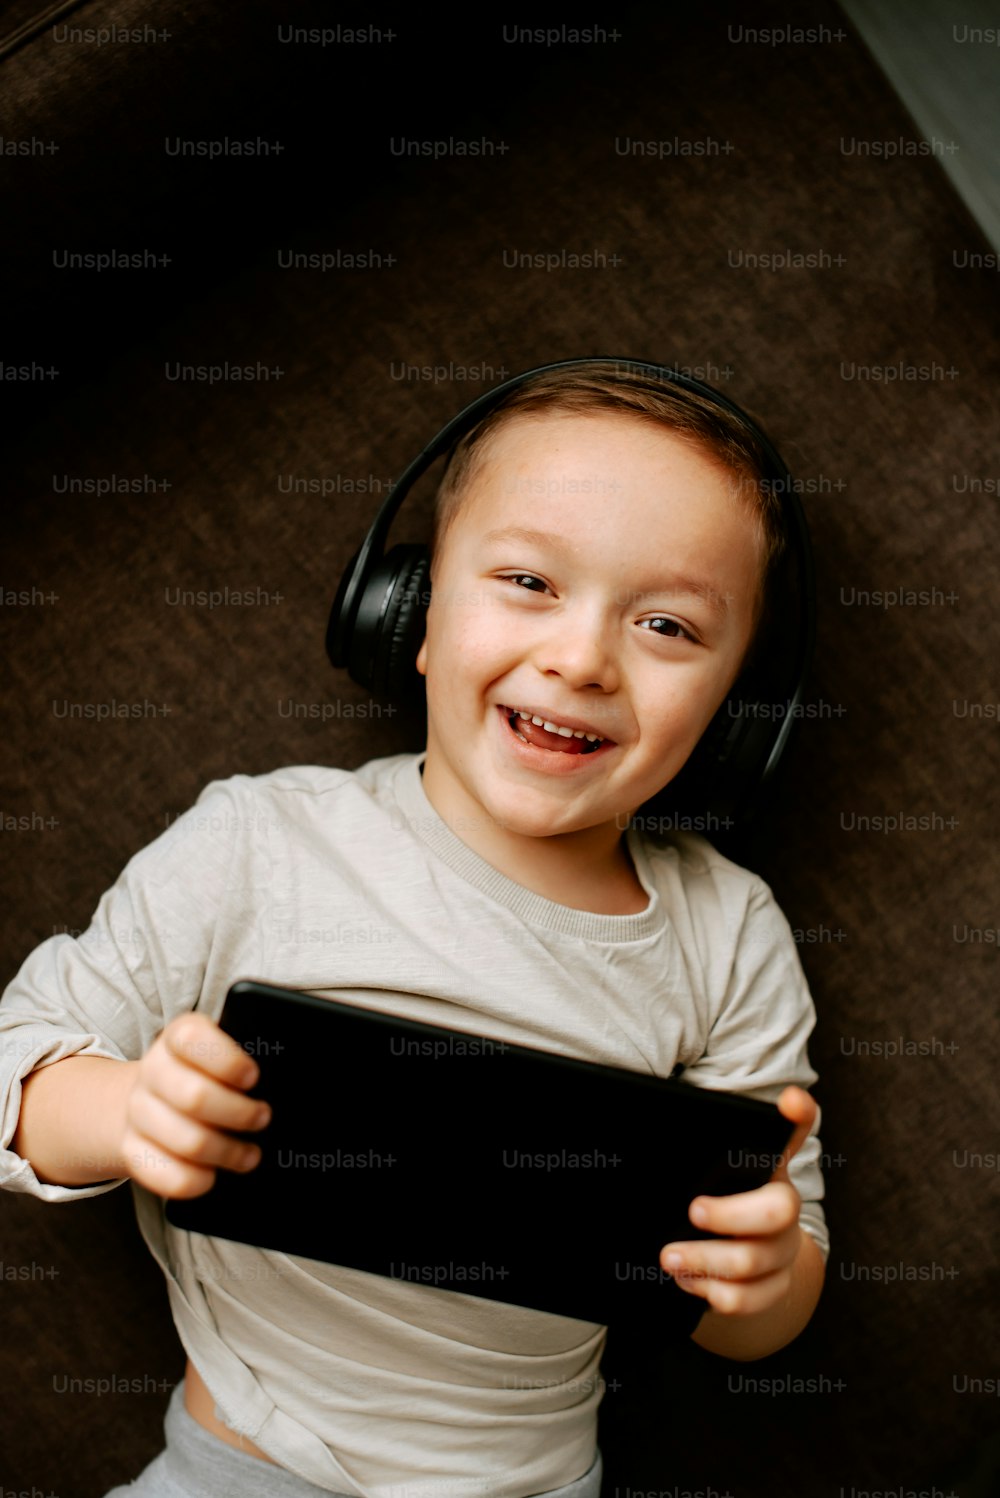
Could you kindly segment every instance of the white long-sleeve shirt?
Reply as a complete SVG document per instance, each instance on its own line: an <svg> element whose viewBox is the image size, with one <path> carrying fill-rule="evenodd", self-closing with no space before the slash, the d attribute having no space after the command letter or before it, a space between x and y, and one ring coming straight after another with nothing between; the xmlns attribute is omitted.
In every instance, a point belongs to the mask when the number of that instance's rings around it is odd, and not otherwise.
<svg viewBox="0 0 1000 1498"><path fill-rule="evenodd" d="M565 907L518 885L470 849L433 809L421 780L422 753L372 759L355 771L308 765L211 782L191 809L130 860L79 938L55 935L32 951L0 999L0 1187L62 1202L113 1190L121 1180L70 1188L39 1182L30 1164L9 1150L19 1115L22 1078L39 1067L78 1053L138 1060L173 1016L196 1008L218 1021L231 981L249 977L472 1032L663 1076L684 1062L686 1082L774 1101L789 1082L809 1088L817 1079L806 1052L816 1016L791 931L766 884L689 832L655 843L630 827L626 841L650 904L638 914L608 915ZM288 1469L322 1487L364 1497L523 1498L559 1487L586 1472L594 1458L606 1327L176 1229L165 1220L165 1200L132 1182L139 1227L164 1273L178 1334L229 1424ZM802 1199L800 1222L827 1254L818 1120L788 1171Z"/></svg>

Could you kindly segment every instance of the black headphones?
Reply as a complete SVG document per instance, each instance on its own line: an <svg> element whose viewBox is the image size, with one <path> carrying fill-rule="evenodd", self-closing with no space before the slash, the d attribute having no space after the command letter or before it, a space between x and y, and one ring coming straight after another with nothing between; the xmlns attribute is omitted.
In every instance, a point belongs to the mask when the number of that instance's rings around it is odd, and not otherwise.
<svg viewBox="0 0 1000 1498"><path fill-rule="evenodd" d="M670 368L643 361L599 357L565 360L533 368L482 394L457 414L413 460L382 504L364 540L345 569L333 603L326 636L326 650L332 664L378 698L416 701L420 677L414 664L424 636L424 620L430 593L430 553L427 544L397 544L385 553L386 532L407 493L427 469L509 393L541 373L582 365L605 364L694 392L737 418L756 440L765 458L767 482L781 500L789 543L773 579L772 604L752 653L753 666L743 671L679 774L631 820L653 832L677 826L705 832L712 839L734 827L743 831L760 810L796 719L812 657L815 635L815 590L811 547L805 517L786 466L766 435L744 411L713 387Z"/></svg>

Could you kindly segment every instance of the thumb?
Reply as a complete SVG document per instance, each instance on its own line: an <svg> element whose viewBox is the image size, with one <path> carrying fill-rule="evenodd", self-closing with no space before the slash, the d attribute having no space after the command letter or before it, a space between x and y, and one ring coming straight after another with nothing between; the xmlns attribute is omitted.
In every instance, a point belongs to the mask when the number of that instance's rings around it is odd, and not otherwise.
<svg viewBox="0 0 1000 1498"><path fill-rule="evenodd" d="M808 1137L817 1115L817 1106L812 1096L801 1087L790 1085L783 1090L777 1102L778 1107L783 1116L797 1125L772 1176L773 1180L789 1181L787 1165Z"/></svg>

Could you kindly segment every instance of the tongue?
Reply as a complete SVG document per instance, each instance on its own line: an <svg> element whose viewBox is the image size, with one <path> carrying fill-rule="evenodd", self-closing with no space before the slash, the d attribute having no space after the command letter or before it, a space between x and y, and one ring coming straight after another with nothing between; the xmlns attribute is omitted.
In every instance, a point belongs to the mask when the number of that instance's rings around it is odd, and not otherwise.
<svg viewBox="0 0 1000 1498"><path fill-rule="evenodd" d="M574 737L569 737L550 732L529 720L515 717L517 729L529 742L538 747L573 754L580 754L588 744L587 740Z"/></svg>

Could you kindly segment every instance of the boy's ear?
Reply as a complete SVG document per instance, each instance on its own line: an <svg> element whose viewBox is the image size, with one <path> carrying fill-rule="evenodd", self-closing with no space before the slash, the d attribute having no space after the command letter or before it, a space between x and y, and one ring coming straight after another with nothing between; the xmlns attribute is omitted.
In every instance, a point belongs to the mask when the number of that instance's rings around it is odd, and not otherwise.
<svg viewBox="0 0 1000 1498"><path fill-rule="evenodd" d="M415 661L417 671L422 675L426 675L427 653L427 636L425 631L423 639Z"/></svg>

